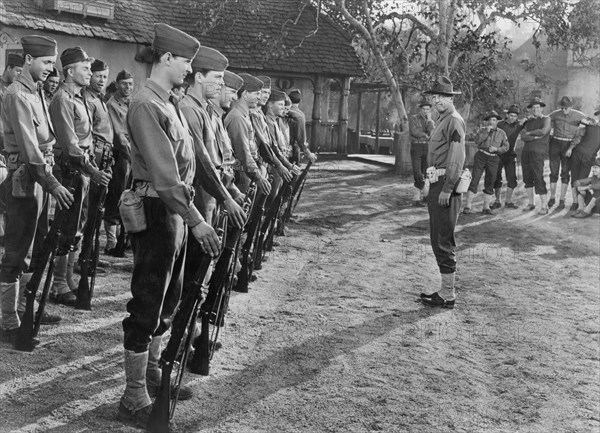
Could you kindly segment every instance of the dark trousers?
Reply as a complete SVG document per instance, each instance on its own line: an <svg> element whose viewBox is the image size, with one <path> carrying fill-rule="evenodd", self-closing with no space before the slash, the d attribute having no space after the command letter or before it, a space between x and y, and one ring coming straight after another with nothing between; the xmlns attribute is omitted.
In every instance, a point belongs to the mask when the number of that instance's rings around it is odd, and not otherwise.
<svg viewBox="0 0 600 433"><path fill-rule="evenodd" d="M450 197L450 207L442 207L437 203L444 184L445 177L443 175L438 182L431 184L428 199L428 209L430 220L430 242L441 274L454 273L456 270L456 252L455 229L460 211L462 199L462 194L457 194L453 192Z"/></svg>
<svg viewBox="0 0 600 433"><path fill-rule="evenodd" d="M526 188L530 188L535 187L535 193L541 195L547 194L547 190L543 175L544 167L544 154L530 151L523 151L521 156L523 173L523 180Z"/></svg>
<svg viewBox="0 0 600 433"><path fill-rule="evenodd" d="M500 189L502 186L503 177L502 179L502 169L504 169L506 179L508 188L514 189L518 186L516 171L516 155L512 152L507 152L499 156L499 163L496 178L494 185L494 189Z"/></svg>
<svg viewBox="0 0 600 433"><path fill-rule="evenodd" d="M495 184L498 171L499 162L500 162L498 155L487 155L480 151L478 151L474 157L474 163L472 179L469 188L472 193L476 193L482 175L485 171L484 184L484 188L483 192L488 195L492 195L494 191L493 190Z"/></svg>
<svg viewBox="0 0 600 433"><path fill-rule="evenodd" d="M73 247L77 245L81 238L83 229L87 215L88 198L90 185L90 178L77 172L72 172L62 171L60 182L68 188L73 188L74 202L67 211L60 242L59 255L63 255L69 246ZM55 211L55 216L58 212L58 205Z"/></svg>
<svg viewBox="0 0 600 433"><path fill-rule="evenodd" d="M40 185L35 183L33 197L17 198L12 195L11 188L6 188L5 201L7 206L6 215L5 246L5 252L0 265L0 282L15 283L22 273L29 268L28 254L32 248L36 231L39 225L43 230L47 230L47 220L43 221L44 210L48 204L48 194L44 193ZM12 172L8 174L7 185L11 185Z"/></svg>
<svg viewBox="0 0 600 433"><path fill-rule="evenodd" d="M571 143L571 141L564 141L558 140L551 136L549 143L550 180L551 183L557 183L559 176L559 168L560 170L560 175L561 183L568 184L570 179L570 168L569 159L565 154Z"/></svg>
<svg viewBox="0 0 600 433"><path fill-rule="evenodd" d="M411 155L412 167L414 179L414 186L419 189L423 188L425 184L425 175L427 167L428 167L427 160L428 147L427 143L411 143Z"/></svg>
<svg viewBox="0 0 600 433"><path fill-rule="evenodd" d="M130 235L134 256L131 290L133 298L127 304L128 317L123 320L124 340L124 348L138 353L147 351L152 337L162 335L171 326L171 320L181 296L186 249L187 227L180 216L168 209L159 198L144 197L143 202L148 229Z"/></svg>
<svg viewBox="0 0 600 433"><path fill-rule="evenodd" d="M572 154L570 159L571 177L571 186L574 187L573 184L575 181L589 177L592 166L594 162L594 156L587 156L575 151L574 150Z"/></svg>

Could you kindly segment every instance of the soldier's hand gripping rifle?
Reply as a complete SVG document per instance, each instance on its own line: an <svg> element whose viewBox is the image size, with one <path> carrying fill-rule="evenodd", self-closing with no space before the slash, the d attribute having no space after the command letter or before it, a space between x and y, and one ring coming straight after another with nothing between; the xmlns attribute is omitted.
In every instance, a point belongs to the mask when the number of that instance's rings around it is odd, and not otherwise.
<svg viewBox="0 0 600 433"><path fill-rule="evenodd" d="M304 169L296 181L293 188L291 196L285 211L283 215L283 221L287 222L291 217L294 210L299 200L307 178L308 173L312 165L312 161L309 161Z"/></svg>
<svg viewBox="0 0 600 433"><path fill-rule="evenodd" d="M236 286L234 290L243 293L247 293L249 284L254 269L253 256L253 245L255 248L260 231L260 226L265 209L265 203L268 195L259 193L254 200L248 221L245 227L246 237L241 249L241 255L240 260L241 264L241 268L237 275L238 279Z"/></svg>
<svg viewBox="0 0 600 433"><path fill-rule="evenodd" d="M214 354L218 340L220 327L224 326L224 316L227 310L232 287L240 242L243 228L232 227L228 234L223 250L216 264L208 286L208 295L200 310L201 320L201 333L197 340L193 357L189 365L189 369L191 373L208 376L210 368L210 362ZM248 215L257 190L256 184L252 183L248 189L243 205L244 212ZM209 334L210 324L214 325Z"/></svg>
<svg viewBox="0 0 600 433"><path fill-rule="evenodd" d="M17 335L14 346L16 350L31 352L34 347L34 339L38 334L49 292L54 268L54 261L65 225L68 221L67 216L68 208L58 210L50 229L43 242L40 260L38 266L33 272L31 278L26 284L25 291L26 306ZM38 289L46 269L46 265L48 265L44 285L37 311L34 315L34 305ZM70 177L72 179L71 184L68 188L71 193L74 193L75 189L81 187L81 176L77 173L73 173Z"/></svg>
<svg viewBox="0 0 600 433"><path fill-rule="evenodd" d="M207 254L203 253L199 266L190 285L184 289L183 297L172 322L171 335L166 347L161 354L160 364L161 368L161 385L148 420L147 430L156 433L163 433L168 431L169 420L173 417L177 403L179 391L184 375L191 343L196 325L196 320L203 300L204 281L209 268L214 258ZM219 218L217 228L217 235L222 243L226 228L227 212L222 210ZM171 376L176 367L175 382L173 386L174 396L171 395Z"/></svg>
<svg viewBox="0 0 600 433"><path fill-rule="evenodd" d="M87 220L84 227L81 253L79 257L80 271L80 277L76 298L75 309L91 310L91 300L93 296L95 281L97 264L99 259L100 245L100 230L105 210L104 204L108 190L107 186L98 185L92 187L93 193L89 194L90 200L89 212ZM112 144L97 138L98 142L102 142L103 146L102 154L99 166L100 170L106 171L111 169L113 163L112 152Z"/></svg>

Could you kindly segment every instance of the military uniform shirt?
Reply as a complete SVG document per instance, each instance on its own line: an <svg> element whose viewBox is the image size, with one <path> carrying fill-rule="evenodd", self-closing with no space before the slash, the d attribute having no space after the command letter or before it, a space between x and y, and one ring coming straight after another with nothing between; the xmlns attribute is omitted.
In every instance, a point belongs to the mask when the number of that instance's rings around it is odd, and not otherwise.
<svg viewBox="0 0 600 433"><path fill-rule="evenodd" d="M298 144L303 152L307 152L308 150L306 136L306 117L304 113L296 106L292 105L288 114L295 119L297 123L296 135L296 139Z"/></svg>
<svg viewBox="0 0 600 433"><path fill-rule="evenodd" d="M217 142L218 143L222 153L223 165L232 166L235 164L235 156L229 136L223 124L223 118L224 112L221 107L209 102L210 105L213 109L210 117L213 125L213 128Z"/></svg>
<svg viewBox="0 0 600 433"><path fill-rule="evenodd" d="M231 197L220 180L220 176L217 172L217 165L215 161L219 164L218 167L222 166L222 158L220 150L217 145L215 136L209 116L206 110L207 105L206 101L200 101L192 95L188 94L182 100L180 107L189 127L193 141L198 169L197 169L195 182L221 203Z"/></svg>
<svg viewBox="0 0 600 433"><path fill-rule="evenodd" d="M126 120L130 102L130 98L122 98L115 94L109 100L106 104L107 108L112 124L114 133L113 140L114 150L125 156L126 159L131 160L131 149Z"/></svg>
<svg viewBox="0 0 600 433"><path fill-rule="evenodd" d="M10 84L5 81L0 77L0 110L1 110L6 92ZM0 118L0 151L4 150L4 130L3 121L1 117Z"/></svg>
<svg viewBox="0 0 600 433"><path fill-rule="evenodd" d="M84 95L80 92L75 93L72 85L62 82L59 86L49 108L52 123L56 132L57 141L55 154L58 156L58 160L65 159L77 169L81 170L90 176L99 170L92 164L89 156L93 149L92 124L89 111L84 99Z"/></svg>
<svg viewBox="0 0 600 433"><path fill-rule="evenodd" d="M409 124L410 138L412 143L419 144L427 144L428 137L429 137L435 126L433 120L427 118L420 113L418 113L409 117Z"/></svg>
<svg viewBox="0 0 600 433"><path fill-rule="evenodd" d="M102 98L105 96L89 88L86 88L86 99L92 120L93 124L93 132L94 136L112 145L114 137L114 132L107 106Z"/></svg>
<svg viewBox="0 0 600 433"><path fill-rule="evenodd" d="M195 175L196 167L193 143L185 119L176 106L177 101L172 93L166 91L149 78L143 87L133 98L127 116L127 122L132 150L132 170L134 179L150 182L160 198L168 208L180 215L188 226L193 227L204 220L192 201L191 186Z"/></svg>
<svg viewBox="0 0 600 433"><path fill-rule="evenodd" d="M5 149L7 153L12 154L18 153L19 162L27 164L30 172L34 178L46 192L51 192L61 185L54 176L44 154L52 152L53 147L56 142L46 105L40 87L34 81L29 71L24 70L9 88L2 105L2 117L5 127Z"/></svg>
<svg viewBox="0 0 600 433"><path fill-rule="evenodd" d="M508 153L514 153L516 142L520 132L523 129L524 125L522 125L517 121L511 124L505 120L499 121L497 127L505 132L508 140L509 146Z"/></svg>
<svg viewBox="0 0 600 433"><path fill-rule="evenodd" d="M571 140L578 131L581 120L586 118L585 114L572 108L569 113L565 114L562 110L556 110L549 114L553 130L551 135L554 137L563 138Z"/></svg>
<svg viewBox="0 0 600 433"><path fill-rule="evenodd" d="M243 169L253 181L257 181L260 177L260 171L255 160L258 154L255 138L254 130L247 107L243 106L237 101L233 101L230 109L224 120L224 125L230 137L231 141L236 157L239 162L239 168Z"/></svg>
<svg viewBox="0 0 600 433"><path fill-rule="evenodd" d="M479 129L474 139L475 142L480 150L497 154L505 153L509 148L508 140L505 132L501 128L496 128L489 130L484 127ZM495 147L498 149L494 152L490 152L489 147Z"/></svg>
<svg viewBox="0 0 600 433"><path fill-rule="evenodd" d="M466 155L465 144L466 126L464 121L460 115L456 111L454 107L450 107L447 111L441 114L437 124L432 132L428 146L428 164L438 169L443 168L446 170L445 181L443 188L443 193L451 193L459 179L461 174Z"/></svg>

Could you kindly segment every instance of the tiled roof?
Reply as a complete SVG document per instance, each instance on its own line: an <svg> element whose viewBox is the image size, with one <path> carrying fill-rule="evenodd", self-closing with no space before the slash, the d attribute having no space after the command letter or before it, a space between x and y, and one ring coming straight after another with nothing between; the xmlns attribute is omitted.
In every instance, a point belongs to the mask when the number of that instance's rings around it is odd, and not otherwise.
<svg viewBox="0 0 600 433"><path fill-rule="evenodd" d="M324 16L320 16L318 31L313 34L316 28L317 12L312 6L302 7L303 1L295 0L243 0L235 2L222 2L220 13L203 7L201 1L177 0L114 0L115 10L115 20L108 21L92 18L85 19L73 15L45 10L37 6L41 0L23 0L19 1L0 2L0 21L6 25L125 42L149 44L152 37L152 23L165 22L196 36L201 43L221 50L230 59L230 68L239 69L334 75L363 75L363 70L347 35Z"/></svg>

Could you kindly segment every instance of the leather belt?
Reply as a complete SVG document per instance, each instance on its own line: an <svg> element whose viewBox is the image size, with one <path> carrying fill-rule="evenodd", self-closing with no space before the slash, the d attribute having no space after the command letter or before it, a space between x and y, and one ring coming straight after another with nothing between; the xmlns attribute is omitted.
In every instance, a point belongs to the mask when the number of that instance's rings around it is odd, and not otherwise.
<svg viewBox="0 0 600 433"><path fill-rule="evenodd" d="M486 155L491 156L498 156L498 154L493 153L480 149L479 150L479 151Z"/></svg>
<svg viewBox="0 0 600 433"><path fill-rule="evenodd" d="M552 138L559 141L570 142L572 141L572 139L559 137L553 136L550 137Z"/></svg>

